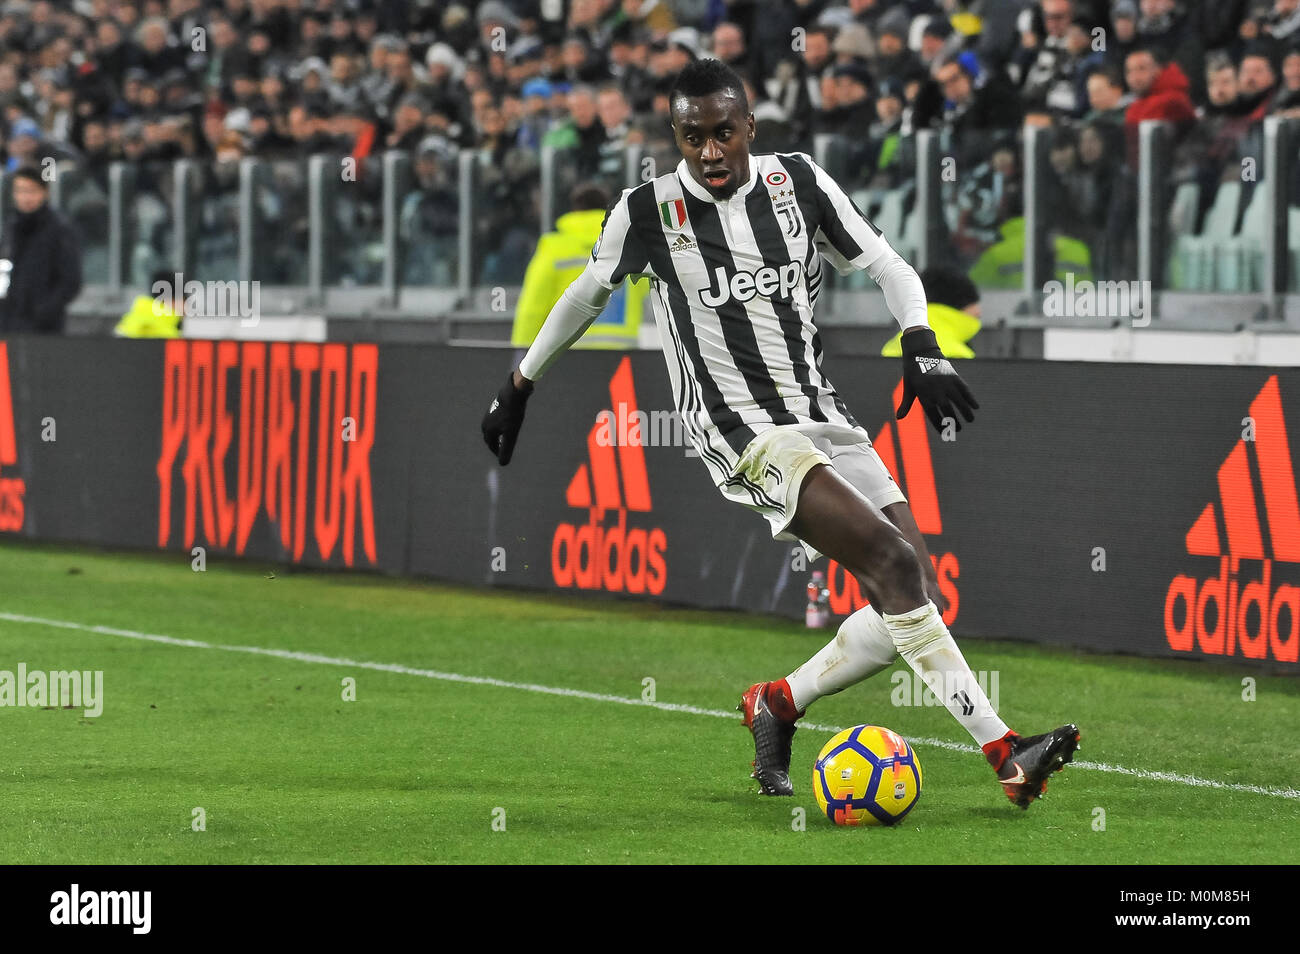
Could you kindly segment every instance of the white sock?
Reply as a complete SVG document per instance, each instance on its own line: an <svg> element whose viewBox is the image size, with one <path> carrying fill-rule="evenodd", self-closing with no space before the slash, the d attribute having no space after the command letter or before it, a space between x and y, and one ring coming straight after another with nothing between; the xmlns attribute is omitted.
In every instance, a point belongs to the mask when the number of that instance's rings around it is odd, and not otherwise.
<svg viewBox="0 0 1300 954"><path fill-rule="evenodd" d="M981 747L1004 736L1009 729L993 709L944 623L935 604L928 601L923 607L898 615L884 614L883 620L898 651L901 655Z"/></svg>
<svg viewBox="0 0 1300 954"><path fill-rule="evenodd" d="M796 709L801 711L819 698L839 691L893 665L898 655L889 630L877 611L869 605L849 616L841 625L836 637L787 677Z"/></svg>

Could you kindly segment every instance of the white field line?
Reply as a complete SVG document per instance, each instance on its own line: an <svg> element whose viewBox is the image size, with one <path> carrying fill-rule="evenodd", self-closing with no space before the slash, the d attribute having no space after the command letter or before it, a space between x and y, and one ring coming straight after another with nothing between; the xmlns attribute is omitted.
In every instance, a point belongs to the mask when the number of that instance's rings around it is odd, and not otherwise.
<svg viewBox="0 0 1300 954"><path fill-rule="evenodd" d="M0 611L0 620L66 629L152 642L174 646L267 656L295 661L394 673L450 682L479 685L703 716L736 720L737 712L704 708L681 703L648 702L638 698L459 674L411 667L399 664L371 662L304 652L252 646L226 645L117 628L36 617ZM1177 773L1136 769L1105 763L1077 760L1071 766L1146 780L1169 782L1188 786L1254 794L1300 801L1300 790L1226 782ZM909 741L918 745L974 754L979 751L974 745L933 738L907 736ZM847 727L804 722L799 727L822 732L837 733Z"/></svg>

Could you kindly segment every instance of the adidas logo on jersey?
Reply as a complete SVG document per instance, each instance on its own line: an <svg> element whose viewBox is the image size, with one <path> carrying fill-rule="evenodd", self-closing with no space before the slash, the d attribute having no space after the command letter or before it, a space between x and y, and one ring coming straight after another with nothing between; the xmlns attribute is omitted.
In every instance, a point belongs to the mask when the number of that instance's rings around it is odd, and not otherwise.
<svg viewBox="0 0 1300 954"><path fill-rule="evenodd" d="M670 253L689 251L697 248L697 244L684 234L679 234L674 242L670 244L669 249Z"/></svg>
<svg viewBox="0 0 1300 954"><path fill-rule="evenodd" d="M757 295L783 301L790 301L802 278L801 264L797 262L790 262L778 268L766 265L754 272L736 271L728 282L725 267L717 266L710 287L699 291L699 298L706 307L716 308L730 301L745 302Z"/></svg>

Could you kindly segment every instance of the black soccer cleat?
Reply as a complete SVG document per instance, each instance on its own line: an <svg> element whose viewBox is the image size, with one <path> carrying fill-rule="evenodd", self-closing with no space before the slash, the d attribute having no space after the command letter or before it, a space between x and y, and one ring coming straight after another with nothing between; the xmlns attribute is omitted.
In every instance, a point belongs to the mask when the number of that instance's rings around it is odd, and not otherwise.
<svg viewBox="0 0 1300 954"><path fill-rule="evenodd" d="M789 776L792 740L796 727L794 722L781 719L769 707L766 696L770 682L752 685L743 695L738 710L745 714L742 724L750 729L755 745L755 757L752 777L758 780L762 794L772 796L792 796L794 792Z"/></svg>
<svg viewBox="0 0 1300 954"><path fill-rule="evenodd" d="M1044 796L1049 776L1071 761L1079 746L1080 734L1076 725L1068 724L1047 733L1030 737L1009 734L1007 755L996 768L998 780L1010 800L1021 809L1027 809L1031 801Z"/></svg>

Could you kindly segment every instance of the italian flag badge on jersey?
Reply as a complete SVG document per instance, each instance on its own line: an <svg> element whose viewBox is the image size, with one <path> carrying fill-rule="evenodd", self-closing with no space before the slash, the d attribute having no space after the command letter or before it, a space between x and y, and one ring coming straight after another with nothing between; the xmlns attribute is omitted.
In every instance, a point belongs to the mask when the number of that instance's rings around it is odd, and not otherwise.
<svg viewBox="0 0 1300 954"><path fill-rule="evenodd" d="M674 200L658 203L662 221L668 228L679 229L686 223L686 214L684 200L679 198Z"/></svg>

